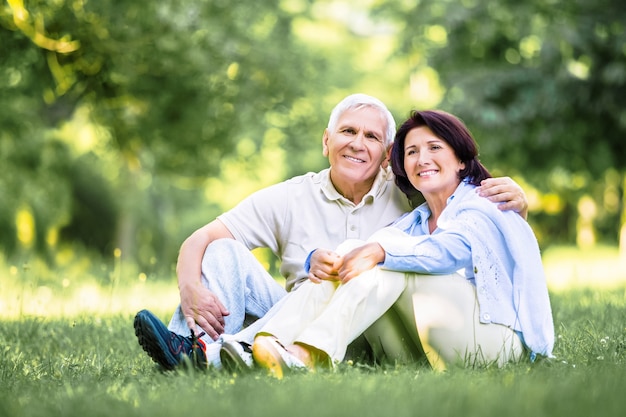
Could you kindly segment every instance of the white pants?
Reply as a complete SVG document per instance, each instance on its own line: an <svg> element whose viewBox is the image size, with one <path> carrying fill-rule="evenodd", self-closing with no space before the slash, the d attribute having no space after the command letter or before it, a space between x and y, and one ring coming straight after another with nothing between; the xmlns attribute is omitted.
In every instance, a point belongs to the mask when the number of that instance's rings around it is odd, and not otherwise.
<svg viewBox="0 0 626 417"><path fill-rule="evenodd" d="M376 268L362 274L343 285L328 281L317 284L307 281L283 298L281 307L261 329L260 333L270 334L278 338L283 344L300 343L314 347L327 353L333 362L339 362L344 358L348 344L361 334L390 308L404 290L405 282L404 274L387 271Z"/></svg>
<svg viewBox="0 0 626 417"><path fill-rule="evenodd" d="M273 335L285 344L300 343L325 351L334 362L342 361L348 344L364 332L376 358L403 362L417 359L425 354L433 369L443 370L452 365L468 366L495 363L500 366L509 361L519 359L523 353L521 341L515 332L506 326L480 323L478 303L474 286L459 274L445 275L424 275L383 270L377 267L360 275L343 286L333 282L313 283L309 280L283 298L281 306L260 332ZM343 254L360 243L347 241L336 251Z"/></svg>
<svg viewBox="0 0 626 417"><path fill-rule="evenodd" d="M507 362L519 360L525 352L518 335L511 328L497 324L484 324L479 321L479 310L475 286L459 274L445 275L424 275L407 273L406 278L406 287L399 298L387 312L366 330L365 335L372 348L376 358L404 362L417 359L424 354L434 369L443 370L451 366L469 366L495 364L501 366ZM401 274L396 271L389 274Z"/></svg>

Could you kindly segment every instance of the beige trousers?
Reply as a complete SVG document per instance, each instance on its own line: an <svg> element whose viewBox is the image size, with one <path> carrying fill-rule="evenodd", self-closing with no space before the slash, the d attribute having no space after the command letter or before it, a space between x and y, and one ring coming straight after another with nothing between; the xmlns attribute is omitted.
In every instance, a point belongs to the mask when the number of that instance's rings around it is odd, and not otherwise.
<svg viewBox="0 0 626 417"><path fill-rule="evenodd" d="M406 273L406 288L391 308L365 331L365 335L372 348L376 358L404 362L417 359L425 355L432 367L438 370L443 370L452 366L476 366L494 364L501 366L507 362L519 360L525 352L518 335L510 328L497 324L484 324L479 322L479 311L475 286L459 274L445 275L425 275ZM401 274L396 271L389 274Z"/></svg>
<svg viewBox="0 0 626 417"><path fill-rule="evenodd" d="M281 307L261 329L259 334L270 334L276 337L284 344L299 343L315 347L327 353L334 362L339 362L344 358L348 344L354 340L387 311L403 292L406 282L404 274L387 271L376 268L362 274L343 285L328 281L317 284L307 281L283 298Z"/></svg>
<svg viewBox="0 0 626 417"><path fill-rule="evenodd" d="M465 366L496 364L500 366L509 361L519 360L524 350L517 334L507 326L480 323L478 304L475 287L461 275L424 275L384 270L377 267L360 275L342 286L334 282L313 283L308 281L284 297L281 307L259 333L275 335L283 344L300 343L314 347L327 353L334 362L343 360L348 344L363 333L370 344L377 359L403 362L416 360L425 355L432 367L439 370L458 365ZM336 251L341 254L363 243L359 241L346 241Z"/></svg>

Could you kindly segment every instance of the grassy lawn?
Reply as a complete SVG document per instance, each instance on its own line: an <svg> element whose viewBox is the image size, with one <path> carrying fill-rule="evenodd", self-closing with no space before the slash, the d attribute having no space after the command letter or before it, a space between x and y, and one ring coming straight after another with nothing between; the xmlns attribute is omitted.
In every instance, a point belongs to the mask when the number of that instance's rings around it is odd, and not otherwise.
<svg viewBox="0 0 626 417"><path fill-rule="evenodd" d="M420 364L374 366L358 363L344 364L334 372L289 375L279 382L258 371L238 376L212 370L204 372L185 370L163 373L147 357L136 342L132 326L132 317L138 308L149 307L167 320L175 302L175 283L100 287L100 296L78 309L79 300L49 284L50 290L41 290L39 285L8 285L3 276L0 303L0 416L281 416L494 416L623 416L626 405L626 282L612 253L597 252L596 257L565 251L545 255L546 270L552 283L551 293L557 338L556 359L532 364L525 362L503 368L456 369L439 374ZM564 276L550 277L556 274L576 274L576 285L568 287ZM585 266L596 262L606 256L601 268ZM33 304L24 300L45 297ZM614 277L609 283L606 274L610 272Z"/></svg>

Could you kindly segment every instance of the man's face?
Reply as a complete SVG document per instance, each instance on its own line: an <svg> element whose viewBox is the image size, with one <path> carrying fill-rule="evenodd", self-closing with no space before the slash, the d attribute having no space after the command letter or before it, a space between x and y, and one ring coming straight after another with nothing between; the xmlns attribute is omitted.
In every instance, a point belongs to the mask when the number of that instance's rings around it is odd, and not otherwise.
<svg viewBox="0 0 626 417"><path fill-rule="evenodd" d="M332 170L332 178L336 186L343 188L343 184L350 184L356 186L363 184L371 184L376 176L382 163L387 158L387 151L385 147L384 134L386 127L385 119L377 109L370 107L364 107L359 109L349 110L343 113L339 119L334 131L325 130L323 141L323 148L324 156L328 157Z"/></svg>

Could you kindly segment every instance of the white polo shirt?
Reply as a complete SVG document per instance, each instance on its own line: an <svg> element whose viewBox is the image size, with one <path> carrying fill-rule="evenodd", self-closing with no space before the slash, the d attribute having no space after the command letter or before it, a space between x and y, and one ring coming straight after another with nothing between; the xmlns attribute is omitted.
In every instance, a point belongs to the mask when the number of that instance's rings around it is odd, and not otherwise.
<svg viewBox="0 0 626 417"><path fill-rule="evenodd" d="M282 262L280 272L285 277L287 290L291 290L294 285L307 277L304 267L305 260L310 252L317 248L334 249L346 239L366 239L377 230L388 225L402 214L411 210L408 199L394 184L394 177L390 169L380 170L370 191L358 205L343 197L334 187L329 177L330 167L317 173L304 174L255 192L245 199L232 209L218 217L226 226L237 240L250 249L262 247L270 248Z"/></svg>

